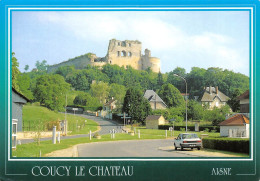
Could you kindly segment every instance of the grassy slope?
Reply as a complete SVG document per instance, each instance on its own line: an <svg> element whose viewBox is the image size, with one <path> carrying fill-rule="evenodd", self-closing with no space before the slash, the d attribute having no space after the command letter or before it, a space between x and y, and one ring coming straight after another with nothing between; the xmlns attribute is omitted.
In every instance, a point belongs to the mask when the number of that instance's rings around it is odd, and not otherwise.
<svg viewBox="0 0 260 181"><path fill-rule="evenodd" d="M23 108L23 121L25 126L28 126L30 121L31 127L32 127L40 120L44 122L46 124L47 122L60 120L64 120L66 118L65 117L64 113L57 113L48 109L44 107L39 106L25 105ZM99 125L95 122L79 116L75 116L73 115L67 114L68 126L69 131L73 131L69 134L88 134L91 129L92 132L97 130ZM76 129L76 125L81 126L84 124L85 120L87 120L87 123L84 128L83 128L79 130Z"/></svg>

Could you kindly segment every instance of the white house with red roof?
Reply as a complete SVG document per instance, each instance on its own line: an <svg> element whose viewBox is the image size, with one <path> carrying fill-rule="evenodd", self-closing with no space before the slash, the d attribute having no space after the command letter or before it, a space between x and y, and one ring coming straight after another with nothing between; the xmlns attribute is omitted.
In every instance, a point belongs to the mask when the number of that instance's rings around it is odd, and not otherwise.
<svg viewBox="0 0 260 181"><path fill-rule="evenodd" d="M220 128L220 136L229 137L240 137L249 138L249 120L244 114L238 113L222 122L219 124Z"/></svg>

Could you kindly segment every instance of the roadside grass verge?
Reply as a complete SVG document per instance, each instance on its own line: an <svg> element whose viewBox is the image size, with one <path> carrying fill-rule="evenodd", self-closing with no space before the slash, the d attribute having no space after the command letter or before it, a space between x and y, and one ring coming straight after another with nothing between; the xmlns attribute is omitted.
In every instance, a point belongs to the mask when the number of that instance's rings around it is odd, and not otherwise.
<svg viewBox="0 0 260 181"><path fill-rule="evenodd" d="M65 118L65 114L52 111L46 108L41 106L25 105L23 108L23 117L24 131L36 131L36 126L39 122L43 122L43 126L42 130L45 129L46 131L46 125L49 123L57 122L60 120L64 120ZM69 135L82 134L88 134L91 129L92 133L98 129L98 125L95 121L91 120L78 116L70 114L67 114L68 126L68 131L70 131ZM87 120L87 122L84 121ZM81 127L76 127L79 126ZM29 129L30 126L30 130Z"/></svg>
<svg viewBox="0 0 260 181"><path fill-rule="evenodd" d="M165 136L166 135L166 131L165 130L151 129L146 129L146 127L136 127L136 130L140 130L141 134L152 135L161 135ZM202 134L206 134L210 137L220 137L220 133L206 132L200 132L188 131L188 133L196 133L200 138ZM172 133L173 134L175 134L172 136L176 137L181 133L185 133L185 131L178 131L174 130L171 134L171 131L167 130L167 136L170 137ZM131 126L127 126L130 128L131 130Z"/></svg>
<svg viewBox="0 0 260 181"><path fill-rule="evenodd" d="M78 144L84 143L101 142L110 141L131 140L137 140L139 139L137 134L133 136L123 133L119 133L115 135L115 139L111 139L111 135L110 134L104 135L102 135L102 139L100 139L92 138L90 141L89 137L80 138L68 139L61 140L61 144L52 144L52 140L45 141L41 141L40 146L35 143L31 143L19 145L17 145L17 149L12 151L12 156L19 157L39 157L41 150L41 155L43 156L54 151L68 148ZM145 139L163 139L166 137L162 135L141 135L140 139L144 140Z"/></svg>

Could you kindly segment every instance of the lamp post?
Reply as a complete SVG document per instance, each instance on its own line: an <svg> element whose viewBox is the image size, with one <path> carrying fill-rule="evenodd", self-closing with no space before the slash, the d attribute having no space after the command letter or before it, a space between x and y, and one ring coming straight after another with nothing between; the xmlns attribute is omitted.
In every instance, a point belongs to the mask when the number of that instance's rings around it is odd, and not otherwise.
<svg viewBox="0 0 260 181"><path fill-rule="evenodd" d="M173 74L173 75L181 78L185 81L186 87L186 93L185 97L186 101L186 133L187 131L187 84L186 79L181 76L177 75L178 74Z"/></svg>

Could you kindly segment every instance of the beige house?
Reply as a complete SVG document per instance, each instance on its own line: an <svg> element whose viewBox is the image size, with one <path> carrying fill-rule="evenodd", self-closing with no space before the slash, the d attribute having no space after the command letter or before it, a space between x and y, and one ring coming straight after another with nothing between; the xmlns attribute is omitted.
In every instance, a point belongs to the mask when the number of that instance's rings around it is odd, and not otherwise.
<svg viewBox="0 0 260 181"><path fill-rule="evenodd" d="M163 116L161 115L149 115L146 119L146 128L149 129L158 129L159 124L160 125L163 125L167 123L167 122Z"/></svg>
<svg viewBox="0 0 260 181"><path fill-rule="evenodd" d="M115 108L116 110L116 102L118 102L114 99L111 100L103 105L103 108L99 114L101 118L102 117L108 119L112 119L112 112Z"/></svg>
<svg viewBox="0 0 260 181"><path fill-rule="evenodd" d="M241 114L238 113L227 119L219 124L220 128L220 136L227 137L240 137L249 138L249 120L245 115Z"/></svg>
<svg viewBox="0 0 260 181"><path fill-rule="evenodd" d="M149 102L151 106L151 107L153 110L162 109L166 109L167 107L167 106L161 98L152 90L146 90L145 95L144 93L144 98L146 98Z"/></svg>
<svg viewBox="0 0 260 181"><path fill-rule="evenodd" d="M219 108L225 105L229 99L229 97L228 97L220 91L218 90L218 86L214 87L213 87L209 86L211 87L206 87L204 90L203 96L202 97L201 102L203 106L207 106L210 108L208 109L213 109L215 107Z"/></svg>

